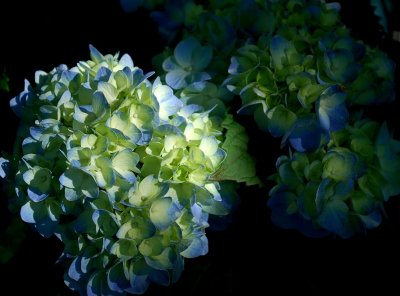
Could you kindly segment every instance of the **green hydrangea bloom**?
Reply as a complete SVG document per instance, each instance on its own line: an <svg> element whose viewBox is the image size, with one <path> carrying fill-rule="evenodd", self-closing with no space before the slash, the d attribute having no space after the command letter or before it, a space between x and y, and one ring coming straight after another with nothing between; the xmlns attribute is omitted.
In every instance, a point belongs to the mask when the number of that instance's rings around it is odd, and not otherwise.
<svg viewBox="0 0 400 296"><path fill-rule="evenodd" d="M22 219L44 236L56 235L66 246L60 260L69 265L64 280L70 288L89 295L118 295L128 293L139 294L145 292L151 281L166 286L176 281L182 272L184 258L192 258L208 253L208 244L204 229L209 226L208 215L225 216L230 210L234 187L213 178L228 154L221 146L224 139L222 122L211 115L213 110L179 99L170 87L162 84L158 77L152 84L148 79L152 73L145 74L135 66L128 55L103 55L91 46L91 59L70 69L62 65L47 73L37 71L34 86L27 83L24 91L10 102L12 108L21 118L22 124L18 136L14 158L10 160L1 159L1 177L7 176L15 187L16 197L13 203L19 206Z"/></svg>

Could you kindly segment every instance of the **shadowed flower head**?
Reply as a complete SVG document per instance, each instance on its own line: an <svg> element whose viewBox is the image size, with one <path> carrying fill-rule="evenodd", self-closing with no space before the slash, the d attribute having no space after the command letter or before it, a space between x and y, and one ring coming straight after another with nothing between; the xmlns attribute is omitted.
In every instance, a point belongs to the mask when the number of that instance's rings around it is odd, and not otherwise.
<svg viewBox="0 0 400 296"><path fill-rule="evenodd" d="M377 228L381 222L383 203L393 196L398 195L400 191L398 174L394 172L400 168L400 158L398 141L391 139L385 124L380 127L377 123L369 120L361 120L341 131L333 134L333 139L328 143L327 148L321 148L312 153L305 153L295 152L290 157L281 155L276 164L278 172L272 178L278 183L270 192L270 198L267 205L272 209L272 219L275 224L286 229L296 229L308 236L318 237L332 233L347 238L359 233L363 233L368 229Z"/></svg>
<svg viewBox="0 0 400 296"><path fill-rule="evenodd" d="M165 80L168 85L174 89L181 89L194 82L200 82L211 79L211 76L206 72L204 70L210 63L212 56L212 46L202 46L198 40L192 37L190 37L182 41L177 45L174 51L174 55L166 59L163 63L163 68L167 73L165 77Z"/></svg>

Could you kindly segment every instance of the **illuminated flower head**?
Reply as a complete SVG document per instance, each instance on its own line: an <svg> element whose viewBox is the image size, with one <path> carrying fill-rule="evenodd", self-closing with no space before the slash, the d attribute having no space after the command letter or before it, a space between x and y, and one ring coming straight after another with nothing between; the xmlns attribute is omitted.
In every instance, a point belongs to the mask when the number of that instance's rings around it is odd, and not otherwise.
<svg viewBox="0 0 400 296"><path fill-rule="evenodd" d="M128 293L143 293L151 282L167 285L177 280L183 268L183 259L207 254L208 244L205 234L209 214L222 216L229 213L229 203L225 202L220 183L210 179L227 156L221 147L222 127L214 124L209 112L199 105L184 105L169 86L162 84L159 78L152 84L148 79L151 74L144 74L132 61L128 55L103 55L91 46L91 59L69 70L64 64L47 73L37 72L35 78L36 85L27 84L25 90L9 102L22 121L17 144L18 151L12 160L1 159L1 176L8 175L15 187L17 198L13 201L19 205L22 219L44 236L56 235L66 246L61 259L70 265L65 276L66 285L82 294L101 295ZM15 171L15 178L9 171Z"/></svg>

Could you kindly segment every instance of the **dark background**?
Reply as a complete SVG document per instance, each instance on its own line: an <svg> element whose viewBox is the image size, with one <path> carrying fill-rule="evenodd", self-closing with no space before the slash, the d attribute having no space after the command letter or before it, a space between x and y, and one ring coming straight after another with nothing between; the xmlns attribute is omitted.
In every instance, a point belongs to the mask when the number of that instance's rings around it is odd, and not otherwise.
<svg viewBox="0 0 400 296"><path fill-rule="evenodd" d="M241 188L242 202L226 232L208 232L210 251L207 256L186 261L185 272L178 283L168 288L153 286L148 290L148 295L189 295L211 293L222 295L241 294L245 292L249 295L285 295L291 293L310 295L361 294L374 292L380 295L399 295L400 257L400 206L399 197L391 199L386 206L388 217L378 229L370 231L367 236L360 236L347 240L330 237L323 239L313 239L305 238L295 232L279 229L272 225L269 218L270 214L265 204L269 186L262 188ZM24 78L33 81L35 71L40 69L48 71L61 62L73 67L77 61L89 59L88 44L92 44L104 53L130 53L136 65L147 71L151 71L151 58L162 50L163 42L160 38L155 25L144 10L131 14L123 13L118 1L69 1L0 1L0 71L6 68L10 81L10 93L0 93L0 151L11 152L18 121L8 107L9 99L22 91ZM62 245L55 238L45 239L30 231L26 240L12 261L0 268L0 290L9 291L16 295L32 294L47 295L75 295L63 285L63 268L54 264L62 250ZM382 47L400 66L400 44L393 41L389 37L383 38L377 20L366 0L353 2L342 0L342 19L352 31L354 37L363 40L369 45ZM251 119L240 117L239 121L245 125L250 137L250 151L257 159L257 170L261 176L267 176L274 172L275 159L279 154L279 142L270 138L258 131ZM399 136L400 103L396 102L389 106L367 109L367 115L379 120L386 120ZM4 228L9 217L6 208L6 197L3 193L0 197L0 230ZM400 31L400 26L392 14L390 29ZM396 69L397 95L400 96L399 69ZM393 3L399 8L397 0ZM400 16L400 8L396 15Z"/></svg>

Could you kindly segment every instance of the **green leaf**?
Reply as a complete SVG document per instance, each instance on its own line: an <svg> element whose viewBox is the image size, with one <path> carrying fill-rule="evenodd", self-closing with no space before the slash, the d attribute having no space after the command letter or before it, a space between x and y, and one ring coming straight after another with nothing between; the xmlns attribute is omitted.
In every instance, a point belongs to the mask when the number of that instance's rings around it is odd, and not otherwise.
<svg viewBox="0 0 400 296"><path fill-rule="evenodd" d="M227 156L219 169L211 178L217 181L224 181L229 180L239 182L245 182L247 186L254 185L260 185L261 183L257 176L254 161L247 151L248 137L244 128L239 124L234 121L232 116L227 116L221 126L226 129L225 141L222 145L222 149L226 150Z"/></svg>

